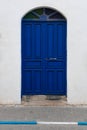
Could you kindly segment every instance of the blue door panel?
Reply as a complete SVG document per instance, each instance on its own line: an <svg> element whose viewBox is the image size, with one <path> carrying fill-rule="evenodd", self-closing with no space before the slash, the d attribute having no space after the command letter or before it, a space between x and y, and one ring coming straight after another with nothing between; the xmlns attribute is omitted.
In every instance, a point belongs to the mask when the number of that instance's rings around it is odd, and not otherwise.
<svg viewBox="0 0 87 130"><path fill-rule="evenodd" d="M58 58L65 58L63 57L64 55L63 50L64 52L63 45L64 47L63 37L64 39L63 34L63 25L59 24L58 26L57 24L57 44L58 48L57 53Z"/></svg>
<svg viewBox="0 0 87 130"><path fill-rule="evenodd" d="M64 66L64 62L62 61L55 60L57 61L54 60L54 61L49 60L51 61L47 61L47 68L63 68Z"/></svg>
<svg viewBox="0 0 87 130"><path fill-rule="evenodd" d="M47 95L51 94L66 95L66 23L64 22L37 22L23 21L22 28L22 95L46 94Z"/></svg>
<svg viewBox="0 0 87 130"><path fill-rule="evenodd" d="M62 70L54 70L50 69L52 70L47 70L47 76L46 79L47 83L46 87L47 85L46 91L50 93L52 93L54 90L54 93L59 93L59 92L64 94L65 93L64 84L64 71Z"/></svg>
<svg viewBox="0 0 87 130"><path fill-rule="evenodd" d="M23 52L22 56L25 58L32 58L32 25L30 24L26 25L25 23L23 30L24 34L23 32L23 38L22 51L23 49L22 54ZM25 32L26 32L26 33L25 34Z"/></svg>
<svg viewBox="0 0 87 130"><path fill-rule="evenodd" d="M22 86L23 94L27 93L28 92L32 92L32 70L24 70L24 72L22 72L24 76L22 78ZM26 89L25 90L25 88L26 88Z"/></svg>
<svg viewBox="0 0 87 130"><path fill-rule="evenodd" d="M34 45L33 50L34 48L34 54L35 58L41 58L41 50L42 52L41 44L42 46L41 41L42 43L41 38L41 25L40 24L36 24L35 26L34 24L34 30L35 30L34 34L33 38L34 36Z"/></svg>

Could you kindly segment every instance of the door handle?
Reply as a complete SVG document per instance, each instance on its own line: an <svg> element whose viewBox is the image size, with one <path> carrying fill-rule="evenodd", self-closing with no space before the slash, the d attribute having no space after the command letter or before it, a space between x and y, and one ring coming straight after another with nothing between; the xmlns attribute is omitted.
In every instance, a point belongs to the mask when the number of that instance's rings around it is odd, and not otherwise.
<svg viewBox="0 0 87 130"><path fill-rule="evenodd" d="M54 61L58 59L56 58L46 58L46 60L49 60Z"/></svg>
<svg viewBox="0 0 87 130"><path fill-rule="evenodd" d="M49 60L56 60L58 58L49 58Z"/></svg>

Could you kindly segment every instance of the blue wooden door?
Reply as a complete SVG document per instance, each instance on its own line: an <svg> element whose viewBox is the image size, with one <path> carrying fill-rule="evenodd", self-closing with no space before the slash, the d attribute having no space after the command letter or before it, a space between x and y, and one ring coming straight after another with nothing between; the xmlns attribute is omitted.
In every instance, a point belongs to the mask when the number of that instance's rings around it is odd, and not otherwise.
<svg viewBox="0 0 87 130"><path fill-rule="evenodd" d="M55 22L57 21L52 22L48 22L40 21L42 22L36 21L38 22L31 21L33 22L27 21L23 21L22 28L22 95L36 95L38 94L43 95L41 94L49 95L47 94L52 95L56 94L61 95L66 95L66 22Z"/></svg>

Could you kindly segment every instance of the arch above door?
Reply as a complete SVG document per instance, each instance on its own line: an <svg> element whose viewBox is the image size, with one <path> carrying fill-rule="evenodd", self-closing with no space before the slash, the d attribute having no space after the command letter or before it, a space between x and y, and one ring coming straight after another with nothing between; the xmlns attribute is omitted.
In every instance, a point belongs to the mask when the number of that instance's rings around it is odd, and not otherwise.
<svg viewBox="0 0 87 130"><path fill-rule="evenodd" d="M45 7L41 8L38 8L31 11L26 14L25 15L23 18L24 19L28 20L27 19L29 20L38 21L64 21L67 19L63 16L65 15L63 15L58 11L57 10L50 8Z"/></svg>

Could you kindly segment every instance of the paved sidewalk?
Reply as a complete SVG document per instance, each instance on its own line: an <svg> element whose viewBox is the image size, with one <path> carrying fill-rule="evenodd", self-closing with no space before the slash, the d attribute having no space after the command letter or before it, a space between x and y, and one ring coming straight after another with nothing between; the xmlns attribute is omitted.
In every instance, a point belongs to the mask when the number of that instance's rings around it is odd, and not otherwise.
<svg viewBox="0 0 87 130"><path fill-rule="evenodd" d="M13 121L11 120L20 121L30 121L34 120L41 121L55 121L53 122L62 121L87 121L87 106L73 106L75 107L71 106L42 106L38 107L28 106L22 106L24 105L18 106L19 105L15 106L0 106L0 120L2 120L9 121L7 120ZM14 126L10 125L0 125L0 130L87 130L87 126L71 126L73 125L68 126L60 125L62 126L56 125L42 125L28 126L30 125L26 126L16 125L17 126L13 125Z"/></svg>

